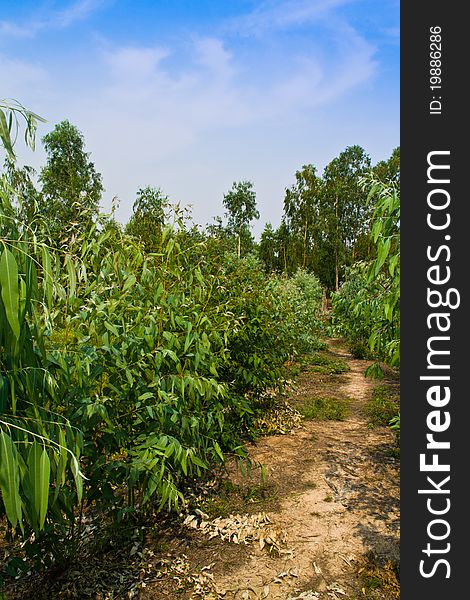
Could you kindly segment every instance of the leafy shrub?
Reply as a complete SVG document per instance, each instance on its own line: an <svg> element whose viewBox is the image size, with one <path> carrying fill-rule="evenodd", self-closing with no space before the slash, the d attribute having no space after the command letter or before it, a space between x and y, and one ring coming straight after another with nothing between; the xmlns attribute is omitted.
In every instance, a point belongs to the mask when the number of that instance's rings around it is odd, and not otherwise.
<svg viewBox="0 0 470 600"><path fill-rule="evenodd" d="M284 336L292 338L292 345L295 353L305 353L314 351L325 347L320 338L322 328L321 311L324 291L318 279L315 275L299 268L291 278L281 277L273 277L271 285L283 307L283 316Z"/></svg>
<svg viewBox="0 0 470 600"><path fill-rule="evenodd" d="M0 180L0 320L2 324L0 332L0 517L5 515L12 529L18 528L27 536L32 532L39 534L49 517L58 520L72 516L74 504L82 498L82 481L79 462L82 445L81 434L64 415L55 410L61 399L61 390L67 388L71 383L69 371L49 353L45 340L50 323L55 314L53 273L54 255L44 243L39 242L19 218L11 203L15 195L3 176ZM66 296L66 289L61 287L61 292Z"/></svg>
<svg viewBox="0 0 470 600"><path fill-rule="evenodd" d="M375 202L371 231L371 236L376 248L376 258L370 263L357 263L349 270L346 280L338 292L332 294L332 321L336 332L347 338L353 349L368 344L372 356L386 362L392 366L399 366L400 354L400 246L399 241L400 219L400 199L398 187L395 183L384 183L371 178L363 180L364 186L369 186L369 201Z"/></svg>
<svg viewBox="0 0 470 600"><path fill-rule="evenodd" d="M195 237L192 244L182 246L181 228L164 226L156 252L147 253L139 241L108 228L99 233L99 225L73 241L64 252L42 246L42 277L36 293L47 299L32 306L24 324L30 360L36 360L42 351L44 361L38 366L45 375L34 384L24 382L35 401L35 412L44 418L44 409L56 414L52 429L62 424L67 435L64 453L71 443L75 454L82 451L81 466L86 476L84 483L78 472L78 462L69 460L77 491L68 490L59 508L73 527L75 519L74 506L81 500L82 488L84 501L110 507L118 518L156 498L158 507L176 508L182 500L183 479L200 475L230 452L243 456L243 436L253 433L253 423L258 413L266 408L266 392L283 384L286 359L316 337L311 330L317 323L302 305L304 299L312 310L318 306L322 293L315 279L301 272L293 282L270 279L255 258L227 256L218 263L205 241ZM55 496L60 487L44 476L42 498ZM41 513L40 527L58 518L58 510ZM16 285L27 277L27 264L23 275L12 276ZM7 514L13 527L23 523L11 513ZM47 461L33 442L38 461ZM38 222L35 233L38 240L42 228ZM60 481L66 481L61 462ZM294 302L296 292L301 300Z"/></svg>

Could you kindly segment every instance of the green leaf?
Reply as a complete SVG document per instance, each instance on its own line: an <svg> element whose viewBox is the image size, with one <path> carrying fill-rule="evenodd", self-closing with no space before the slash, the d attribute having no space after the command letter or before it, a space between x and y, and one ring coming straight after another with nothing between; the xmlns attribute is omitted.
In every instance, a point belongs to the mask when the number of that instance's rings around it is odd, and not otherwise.
<svg viewBox="0 0 470 600"><path fill-rule="evenodd" d="M75 296L76 288L76 275L75 266L70 255L66 255L66 265L69 282L69 296L71 297Z"/></svg>
<svg viewBox="0 0 470 600"><path fill-rule="evenodd" d="M3 302L7 319L15 338L18 339L20 334L20 325L18 317L19 301L18 276L18 268L16 260L12 253L5 247L0 260L0 277L1 295Z"/></svg>
<svg viewBox="0 0 470 600"><path fill-rule="evenodd" d="M44 291L47 305L50 307L52 306L53 282L52 272L51 265L51 257L46 247L42 246L42 259L43 273L44 281L43 279Z"/></svg>
<svg viewBox="0 0 470 600"><path fill-rule="evenodd" d="M180 462L182 470L185 476L189 475L188 474L187 464L187 460L186 453L183 451L181 455Z"/></svg>
<svg viewBox="0 0 470 600"><path fill-rule="evenodd" d="M71 464L71 468L75 483L77 494L78 500L80 503L82 498L83 492L83 476L80 471L79 464L77 458L73 455Z"/></svg>
<svg viewBox="0 0 470 600"><path fill-rule="evenodd" d="M50 459L45 449L38 442L33 442L28 459L29 476L31 487L32 495L31 499L38 519L37 526L39 530L43 529L48 507L50 474Z"/></svg>
<svg viewBox="0 0 470 600"><path fill-rule="evenodd" d="M54 504L56 502L60 489L65 483L65 473L67 462L67 455L66 442L65 435L62 429L59 429L58 440L60 446L58 454L57 465L55 476L55 490L53 502Z"/></svg>
<svg viewBox="0 0 470 600"><path fill-rule="evenodd" d="M395 273L396 268L398 264L400 257L399 255L394 255L390 258L388 267L390 275L393 277Z"/></svg>
<svg viewBox="0 0 470 600"><path fill-rule="evenodd" d="M224 456L220 447L218 443L216 441L214 444L214 449L221 460L224 461Z"/></svg>
<svg viewBox="0 0 470 600"><path fill-rule="evenodd" d="M107 329L117 337L119 337L119 333L116 327L107 321L105 321L104 324L106 328Z"/></svg>
<svg viewBox="0 0 470 600"><path fill-rule="evenodd" d="M124 292L133 287L136 282L136 278L134 274L131 273L126 279L125 284L124 282L123 290Z"/></svg>
<svg viewBox="0 0 470 600"><path fill-rule="evenodd" d="M14 529L18 523L22 526L22 517L21 500L19 492L19 469L16 449L11 438L3 429L0 433L0 490L7 518Z"/></svg>
<svg viewBox="0 0 470 600"><path fill-rule="evenodd" d="M13 148L10 135L10 129L8 125L4 111L0 108L0 138L5 149L9 155L10 158L14 160L15 158L15 154Z"/></svg>
<svg viewBox="0 0 470 600"><path fill-rule="evenodd" d="M377 248L377 258L375 262L375 273L377 274L380 270L386 259L389 253L390 249L391 241L388 237L385 241L380 240Z"/></svg>

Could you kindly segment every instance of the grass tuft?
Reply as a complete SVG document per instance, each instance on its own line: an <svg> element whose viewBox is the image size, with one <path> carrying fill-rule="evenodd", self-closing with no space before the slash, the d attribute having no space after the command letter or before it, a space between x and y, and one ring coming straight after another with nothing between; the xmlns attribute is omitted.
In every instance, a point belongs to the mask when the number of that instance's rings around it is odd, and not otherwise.
<svg viewBox="0 0 470 600"><path fill-rule="evenodd" d="M341 374L350 370L350 368L346 361L340 358L333 358L327 354L318 352L312 354L309 358L309 363L311 371L327 374Z"/></svg>
<svg viewBox="0 0 470 600"><path fill-rule="evenodd" d="M321 397L308 400L299 410L303 414L304 418L310 420L314 419L319 420L331 420L344 421L347 417L349 410L349 405L348 401L332 397Z"/></svg>
<svg viewBox="0 0 470 600"><path fill-rule="evenodd" d="M369 422L371 426L388 426L392 418L399 413L399 397L397 393L392 390L389 386L378 386L373 390L372 397L366 405L366 411L369 418Z"/></svg>

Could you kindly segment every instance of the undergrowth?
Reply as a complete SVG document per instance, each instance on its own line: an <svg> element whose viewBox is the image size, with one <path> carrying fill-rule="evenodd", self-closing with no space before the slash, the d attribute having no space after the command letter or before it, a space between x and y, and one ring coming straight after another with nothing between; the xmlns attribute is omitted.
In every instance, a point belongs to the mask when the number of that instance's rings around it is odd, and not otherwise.
<svg viewBox="0 0 470 600"><path fill-rule="evenodd" d="M313 398L309 400L300 408L300 412L303 414L304 418L310 420L314 419L319 420L332 420L343 421L347 418L349 410L349 401L331 397L321 397L319 398Z"/></svg>
<svg viewBox="0 0 470 600"><path fill-rule="evenodd" d="M366 409L370 426L372 427L389 425L392 418L396 416L399 411L399 395L386 385L382 385L374 388L371 399L367 402Z"/></svg>

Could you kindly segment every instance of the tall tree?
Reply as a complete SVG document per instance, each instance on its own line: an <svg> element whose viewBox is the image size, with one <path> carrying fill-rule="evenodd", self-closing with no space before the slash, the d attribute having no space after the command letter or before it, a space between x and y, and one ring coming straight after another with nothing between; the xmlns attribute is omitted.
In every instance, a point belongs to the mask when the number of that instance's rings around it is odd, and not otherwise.
<svg viewBox="0 0 470 600"><path fill-rule="evenodd" d="M253 188L253 183L249 181L233 182L231 190L224 195L223 203L228 212L226 215L228 218L228 228L237 238L237 255L240 259L242 237L251 237L249 230L249 226L252 220L259 219L259 212L256 206L256 194Z"/></svg>
<svg viewBox="0 0 470 600"><path fill-rule="evenodd" d="M279 270L279 244L276 232L268 221L263 229L258 247L258 254L265 266L265 270L268 272L273 272Z"/></svg>
<svg viewBox="0 0 470 600"><path fill-rule="evenodd" d="M312 164L303 166L301 170L296 172L296 183L286 190L286 194L284 202L284 214L283 219L295 241L295 248L301 254L297 258L296 267L309 268L311 263L313 248L319 237L321 230L321 199L322 181L316 174L316 168Z"/></svg>
<svg viewBox="0 0 470 600"><path fill-rule="evenodd" d="M360 146L356 145L348 147L327 165L323 173L324 189L323 200L325 212L327 216L325 228L334 252L335 289L339 289L340 265L350 261L354 244L360 235L366 230L368 210L366 203L366 196L360 184L360 179L370 168L370 158Z"/></svg>
<svg viewBox="0 0 470 600"><path fill-rule="evenodd" d="M84 138L80 131L66 119L55 126L54 130L43 137L42 141L46 150L47 162L41 171L39 179L42 185L42 197L40 208L41 212L48 219L51 236L54 242L59 243L72 232L77 233L87 228L99 212L99 204L103 190L102 177L96 170L94 165L89 159L89 153L85 152Z"/></svg>

